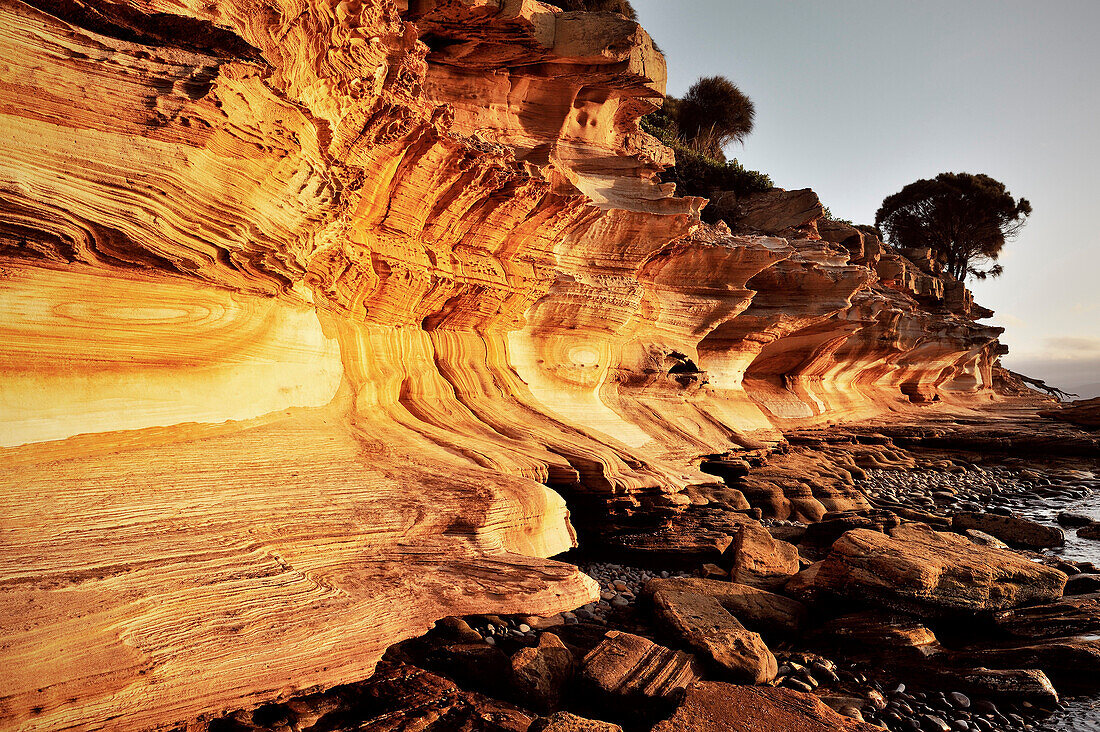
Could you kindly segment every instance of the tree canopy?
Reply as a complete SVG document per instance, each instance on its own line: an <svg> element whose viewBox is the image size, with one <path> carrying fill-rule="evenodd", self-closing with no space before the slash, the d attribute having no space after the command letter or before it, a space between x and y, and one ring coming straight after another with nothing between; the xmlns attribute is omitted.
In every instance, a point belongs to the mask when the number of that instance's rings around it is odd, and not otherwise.
<svg viewBox="0 0 1100 732"><path fill-rule="evenodd" d="M1017 234L1033 209L1025 198L1014 199L1004 184L984 174L942 173L932 179L922 179L910 184L884 200L876 215L876 225L893 245L905 248L929 247L948 273L961 281L970 275L980 279L1001 274L1002 266L995 264L1005 243Z"/></svg>
<svg viewBox="0 0 1100 732"><path fill-rule="evenodd" d="M753 101L725 76L702 77L692 85L684 97L676 102L674 112L679 131L686 139L695 143L699 151L719 159L724 159L722 148L731 142L741 142L752 131L755 113Z"/></svg>

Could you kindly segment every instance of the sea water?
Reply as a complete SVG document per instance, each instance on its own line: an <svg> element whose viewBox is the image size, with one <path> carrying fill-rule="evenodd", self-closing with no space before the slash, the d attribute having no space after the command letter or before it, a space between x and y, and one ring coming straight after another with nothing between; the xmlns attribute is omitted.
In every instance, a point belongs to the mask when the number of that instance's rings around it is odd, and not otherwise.
<svg viewBox="0 0 1100 732"><path fill-rule="evenodd" d="M1100 732L1100 695L1085 697L1075 697L1062 699L1068 709L1063 713L1057 713L1034 728L1046 732ZM1088 497L1071 499L1044 499L1040 502L1034 499L1022 501L1018 508L1019 515L1053 526L1057 526L1057 515L1064 511L1085 515L1100 522L1100 491L1093 491ZM1066 534L1066 544L1054 553L1069 560L1092 562L1100 566L1100 541L1077 538L1075 529L1062 527Z"/></svg>

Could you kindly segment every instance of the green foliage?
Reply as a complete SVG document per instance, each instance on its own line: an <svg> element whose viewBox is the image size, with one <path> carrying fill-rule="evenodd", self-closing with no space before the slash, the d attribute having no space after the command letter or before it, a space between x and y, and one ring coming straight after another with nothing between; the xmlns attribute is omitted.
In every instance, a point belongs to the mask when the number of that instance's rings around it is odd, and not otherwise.
<svg viewBox="0 0 1100 732"><path fill-rule="evenodd" d="M722 149L731 142L742 142L753 129L755 110L753 101L725 76L702 77L693 84L678 105L676 119L682 137L695 143L700 150L713 158L723 158Z"/></svg>
<svg viewBox="0 0 1100 732"><path fill-rule="evenodd" d="M829 207L823 205L824 217L825 219L850 226L855 227L854 221L834 217Z"/></svg>
<svg viewBox="0 0 1100 732"><path fill-rule="evenodd" d="M668 100L677 101L670 97L666 102L666 108L649 114L641 119L641 128L673 149L677 164L661 174L662 181L676 183L678 195L694 195L712 198L720 192L733 192L737 197L767 191L774 187L772 180L764 173L747 169L736 160L728 161L716 159L697 149L695 145L679 137L677 123L667 112ZM713 204L704 209L703 218L713 224L720 218L731 218L732 213Z"/></svg>
<svg viewBox="0 0 1100 732"><path fill-rule="evenodd" d="M892 245L904 248L929 247L946 271L961 281L970 275L980 279L1001 274L1003 268L995 263L1005 243L1017 234L1033 210L1025 198L1014 199L1004 184L986 175L942 173L933 179L921 179L904 187L901 191L886 198L876 215L876 224Z"/></svg>

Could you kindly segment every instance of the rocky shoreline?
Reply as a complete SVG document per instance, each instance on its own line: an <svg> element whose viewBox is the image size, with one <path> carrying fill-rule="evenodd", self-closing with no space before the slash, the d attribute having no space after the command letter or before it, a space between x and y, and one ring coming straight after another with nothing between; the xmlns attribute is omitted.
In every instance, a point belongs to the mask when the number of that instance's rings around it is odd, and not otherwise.
<svg viewBox="0 0 1100 732"><path fill-rule="evenodd" d="M442 619L428 635L392 646L370 681L214 720L211 730L551 730L890 730L896 732L991 732L995 730L1096 730L1100 681L1100 569L1088 557L1100 558L1100 543L1084 538L1095 519L1067 510L1100 497L1100 476L1093 458L996 455L906 447L884 437L852 442L878 445L867 453L853 448L844 469L852 488L838 507L864 496L864 508L828 511L816 521L761 516L759 507L727 512L722 524L737 531L727 543L716 537L714 516L696 524L695 544L676 534L685 555L635 550L616 558L605 546L595 558L575 551L565 556L600 584L600 600L554 616L478 616ZM760 473L791 457L781 452L726 483L750 491Z"/></svg>

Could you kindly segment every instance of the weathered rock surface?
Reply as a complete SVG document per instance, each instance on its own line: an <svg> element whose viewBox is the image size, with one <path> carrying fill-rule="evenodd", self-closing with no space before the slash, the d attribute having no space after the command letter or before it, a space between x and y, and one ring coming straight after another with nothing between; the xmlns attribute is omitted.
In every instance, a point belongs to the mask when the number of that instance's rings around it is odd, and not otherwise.
<svg viewBox="0 0 1100 732"><path fill-rule="evenodd" d="M776 539L756 521L748 520L741 523L740 529L734 536L728 552L732 558L731 581L767 590L774 590L780 587L792 576L800 570L798 550L791 544Z"/></svg>
<svg viewBox="0 0 1100 732"><path fill-rule="evenodd" d="M743 509L736 491L715 492L698 457L780 440L778 428L908 410L911 403L989 394L1000 329L977 325L964 288L869 237L817 233L820 205L810 191L775 192L745 206L745 221L773 235L739 234L700 223L700 199L678 198L655 178L673 159L636 121L661 103L666 66L644 30L617 14L564 12L537 2L434 1L162 3L92 0L86 3L9 3L0 8L0 178L0 342L3 547L0 558L3 723L47 727L164 728L269 698L366 679L385 648L444 616L488 612L555 613L593 600L598 588L572 568L544 560L610 528L647 530L682 513L695 496ZM861 503L844 482L759 487L770 514L813 517ZM769 587L787 572L744 550L739 579Z"/></svg>
<svg viewBox="0 0 1100 732"><path fill-rule="evenodd" d="M879 728L838 714L812 695L784 689L734 685L720 682L700 682L689 688L684 700L671 718L657 725L653 732L679 732L687 730L702 732L759 732L772 730L790 732L871 732Z"/></svg>
<svg viewBox="0 0 1100 732"><path fill-rule="evenodd" d="M1040 412L1041 415L1090 429L1100 429L1100 397L1086 400L1080 400L1060 405L1060 408Z"/></svg>
<svg viewBox="0 0 1100 732"><path fill-rule="evenodd" d="M1087 690L1094 691L1100 687L1100 637L1049 638L1021 643L1009 643L977 647L946 654L954 664L1009 669L1040 669L1060 689Z"/></svg>
<svg viewBox="0 0 1100 732"><path fill-rule="evenodd" d="M685 592L706 595L714 598L739 621L752 630L789 635L797 634L806 620L807 610L803 604L791 598L739 583L684 577L650 580L645 587L645 594L651 597L658 592Z"/></svg>
<svg viewBox="0 0 1100 732"><path fill-rule="evenodd" d="M627 701L632 699L637 702L666 701L674 698L691 684L701 678L702 671L692 655L666 648L639 636L611 630L602 642L586 655L581 663L580 674L584 681L607 696Z"/></svg>
<svg viewBox="0 0 1100 732"><path fill-rule="evenodd" d="M993 616L996 627L1014 637L1035 639L1061 637L1100 632L1100 592L1066 597L1052 603L1015 608L997 613Z"/></svg>
<svg viewBox="0 0 1100 732"><path fill-rule="evenodd" d="M556 708L560 700L563 688L573 675L575 662L573 655L555 634L545 633L540 636L537 647L520 649L511 658L512 679L520 698L537 711L549 711ZM491 669L483 669L483 673L490 674Z"/></svg>
<svg viewBox="0 0 1100 732"><path fill-rule="evenodd" d="M1049 601L1060 597L1066 581L1065 573L1032 562L1010 551L979 547L963 537L936 532L920 524L907 524L891 531L891 535L861 529L849 532L834 543L831 553L821 564L813 581L815 587L863 601L872 601L885 607L904 611L949 613L1003 610L1032 601Z"/></svg>
<svg viewBox="0 0 1100 732"><path fill-rule="evenodd" d="M1065 543L1065 534L1061 529L1044 525L1030 520L1012 516L1006 516L989 513L964 512L955 514L952 518L952 526L959 530L975 529L991 535L1011 546L1034 549L1042 549L1060 546Z"/></svg>
<svg viewBox="0 0 1100 732"><path fill-rule="evenodd" d="M775 679L778 663L759 634L748 630L711 595L662 589L654 593L653 600L657 616L681 640L720 669L724 676L737 683L760 684Z"/></svg>

